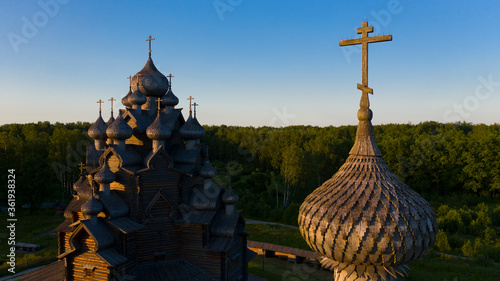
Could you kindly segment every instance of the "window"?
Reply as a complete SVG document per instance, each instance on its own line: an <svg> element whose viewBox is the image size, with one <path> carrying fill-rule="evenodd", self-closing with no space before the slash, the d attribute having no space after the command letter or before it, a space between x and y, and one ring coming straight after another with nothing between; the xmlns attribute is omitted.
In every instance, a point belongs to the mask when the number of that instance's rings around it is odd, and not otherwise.
<svg viewBox="0 0 500 281"><path fill-rule="evenodd" d="M93 268L85 268L84 271L84 277L94 277L95 267L91 267Z"/></svg>

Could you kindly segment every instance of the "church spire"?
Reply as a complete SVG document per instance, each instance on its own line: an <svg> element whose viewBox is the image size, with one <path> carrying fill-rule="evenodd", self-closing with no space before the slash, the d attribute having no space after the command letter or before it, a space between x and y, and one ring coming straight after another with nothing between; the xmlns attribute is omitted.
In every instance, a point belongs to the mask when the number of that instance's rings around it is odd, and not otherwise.
<svg viewBox="0 0 500 281"><path fill-rule="evenodd" d="M382 156L375 142L373 127L371 122L373 114L369 107L369 101L368 94L373 94L373 89L369 88L368 83L368 44L372 43L388 41L392 41L392 35L388 35L369 37L368 34L373 32L373 26L368 26L368 24L365 20L360 28L356 29L358 34L362 34L361 38L340 41L338 46L345 46L361 44L362 46L362 84L357 83L357 88L363 92L360 101L360 108L358 111L358 117L359 123L356 136L355 144L351 150L349 155L379 156Z"/></svg>

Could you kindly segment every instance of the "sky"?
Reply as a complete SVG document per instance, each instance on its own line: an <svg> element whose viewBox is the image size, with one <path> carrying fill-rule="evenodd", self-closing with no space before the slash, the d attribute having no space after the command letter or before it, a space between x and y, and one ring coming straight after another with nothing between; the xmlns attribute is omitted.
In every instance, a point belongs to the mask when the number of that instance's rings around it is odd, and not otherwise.
<svg viewBox="0 0 500 281"><path fill-rule="evenodd" d="M2 0L0 4L0 113L0 124L46 121L63 123L82 121L94 122L98 115L98 99L104 100L103 117L106 121L110 115L110 97L115 98L114 111L124 108L120 101L128 92L128 77L141 70L148 58L148 35L157 39L152 42L152 57L156 66L164 75L173 74L172 88L186 117L189 95L198 103L198 120L205 125L273 126L277 127L294 125L335 126L357 124L357 113L361 94L356 85L361 82L361 47L339 47L339 40L358 38L356 31L365 19L375 28L371 36L391 34L393 41L369 44L369 85L375 93L370 98L374 124L436 122L500 123L500 36L495 32L499 27L500 1L424 0L345 1L309 0L172 0L150 1Z"/></svg>

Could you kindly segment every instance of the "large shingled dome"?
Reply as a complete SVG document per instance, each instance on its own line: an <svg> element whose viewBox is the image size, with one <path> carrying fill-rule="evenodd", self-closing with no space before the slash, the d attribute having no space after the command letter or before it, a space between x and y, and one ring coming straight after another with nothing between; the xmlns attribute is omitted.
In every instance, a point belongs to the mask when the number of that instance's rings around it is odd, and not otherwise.
<svg viewBox="0 0 500 281"><path fill-rule="evenodd" d="M139 82L143 82L139 87L144 95L148 97L162 97L166 93L169 88L169 83L167 78L157 69L152 60L150 56L148 61L141 71L138 72L132 79L132 85L135 85ZM141 81L137 81L139 76ZM134 90L138 87L136 86L132 89Z"/></svg>
<svg viewBox="0 0 500 281"><path fill-rule="evenodd" d="M190 140L201 139L205 133L205 129L200 125L196 118L196 117L189 116L188 120L186 122L180 129L180 135L185 139Z"/></svg>
<svg viewBox="0 0 500 281"><path fill-rule="evenodd" d="M118 114L118 116L116 120L107 128L106 133L107 134L109 138L113 139L124 140L130 138L133 134L133 130L126 122L123 118L121 114Z"/></svg>
<svg viewBox="0 0 500 281"><path fill-rule="evenodd" d="M308 196L300 207L298 222L301 234L310 247L322 256L322 265L333 271L334 281L396 281L397 273L405 276L404 265L422 256L433 246L437 232L437 224L435 214L428 203L421 196L411 189L397 177L385 162L376 144L371 121L373 114L369 107L368 93L374 93L368 86L367 73L367 61L363 68L363 84L358 84L357 88L362 91L358 118L359 122L355 143L346 162L332 177ZM358 28L358 32L363 34L361 39L343 40L339 44L343 46L369 42L377 42L393 40L390 35L367 38L367 34L374 30L364 22L362 28ZM367 47L363 46L363 58L367 59Z"/></svg>
<svg viewBox="0 0 500 281"><path fill-rule="evenodd" d="M99 116L95 123L88 129L88 135L93 139L106 139L107 135L106 134L107 126L102 117L100 113Z"/></svg>

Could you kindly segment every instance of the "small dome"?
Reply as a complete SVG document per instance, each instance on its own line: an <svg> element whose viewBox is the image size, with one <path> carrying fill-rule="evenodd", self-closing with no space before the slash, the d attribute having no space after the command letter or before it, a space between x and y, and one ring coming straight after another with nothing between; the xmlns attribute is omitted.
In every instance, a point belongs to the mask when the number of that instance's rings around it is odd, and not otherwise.
<svg viewBox="0 0 500 281"><path fill-rule="evenodd" d="M228 189L222 196L222 201L227 205L234 205L239 201L239 197L233 190L231 186L230 185Z"/></svg>
<svg viewBox="0 0 500 281"><path fill-rule="evenodd" d="M107 126L109 127L115 120L115 119L111 114L111 116L107 122L106 123Z"/></svg>
<svg viewBox="0 0 500 281"><path fill-rule="evenodd" d="M196 118L196 117L189 116L188 120L186 122L180 129L180 135L185 139L191 140L200 139L205 134L205 130L199 123Z"/></svg>
<svg viewBox="0 0 500 281"><path fill-rule="evenodd" d="M101 114L99 114L99 116L95 123L88 129L88 135L93 139L106 139L106 131L108 126L106 124L102 118Z"/></svg>
<svg viewBox="0 0 500 281"><path fill-rule="evenodd" d="M205 178L212 178L216 175L217 171L210 162L211 161L206 161L204 165L201 169L200 172L200 176L204 177Z"/></svg>
<svg viewBox="0 0 500 281"><path fill-rule="evenodd" d="M158 97L162 97L166 93L169 88L169 84L168 80L155 66L150 56L148 61L142 70L132 78L132 85L142 82L143 83L139 87L146 96ZM138 74L140 75L141 81L138 81Z"/></svg>
<svg viewBox="0 0 500 281"><path fill-rule="evenodd" d="M95 198L93 194L92 194L86 202L82 204L81 208L81 212L85 215L87 216L91 216L99 214L103 209L103 207L101 203Z"/></svg>
<svg viewBox="0 0 500 281"><path fill-rule="evenodd" d="M163 140L168 139L171 135L171 130L163 119L164 119L162 114L158 114L157 118L156 118L150 126L146 129L146 133L148 137L149 138L153 140Z"/></svg>
<svg viewBox="0 0 500 281"><path fill-rule="evenodd" d="M94 177L94 178L98 183L103 184L108 184L116 180L116 176L109 168L108 164L105 162L100 171L95 174Z"/></svg>
<svg viewBox="0 0 500 281"><path fill-rule="evenodd" d="M133 130L125 121L121 115L122 114L119 114L117 119L107 128L106 133L109 138L113 139L124 140L130 138L133 134Z"/></svg>
<svg viewBox="0 0 500 281"><path fill-rule="evenodd" d="M179 99L174 95L171 89L170 87L166 94L162 97L161 104L164 106L174 106L178 104L179 103Z"/></svg>
<svg viewBox="0 0 500 281"><path fill-rule="evenodd" d="M128 101L130 100L128 100L132 93L131 87L129 87L129 91L126 96L123 97L121 101L124 106L128 108L132 107L132 104Z"/></svg>
<svg viewBox="0 0 500 281"><path fill-rule="evenodd" d="M146 97L141 91L139 87L137 87L136 90L134 90L128 98L127 101L129 103L132 105L142 105L146 103L147 102L147 98Z"/></svg>

